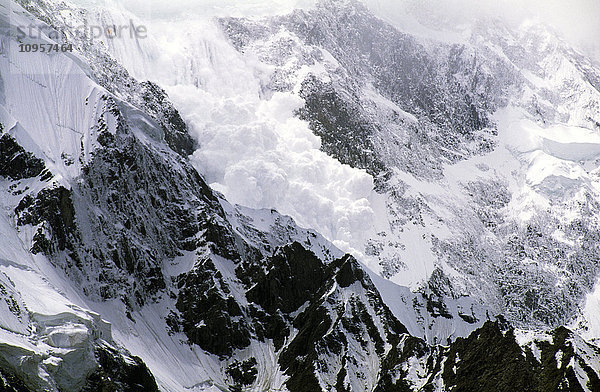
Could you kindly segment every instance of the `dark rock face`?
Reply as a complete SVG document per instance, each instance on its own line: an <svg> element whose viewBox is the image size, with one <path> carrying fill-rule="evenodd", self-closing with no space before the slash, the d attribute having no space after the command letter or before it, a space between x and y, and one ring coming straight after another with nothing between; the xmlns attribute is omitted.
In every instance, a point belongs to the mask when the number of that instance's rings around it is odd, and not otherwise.
<svg viewBox="0 0 600 392"><path fill-rule="evenodd" d="M189 134L185 123L178 112L170 102L164 90L154 83L148 81L140 83L141 97L145 111L157 119L165 132L164 138L166 143L176 152L184 156L191 155L196 148L196 144Z"/></svg>
<svg viewBox="0 0 600 392"><path fill-rule="evenodd" d="M328 50L355 79L364 81L365 77L373 81L375 88L403 109L428 119L438 127L451 129L454 133L466 135L492 125L486 115L495 104L494 98L490 93L500 88L497 81L487 75L464 46L454 45L447 48L437 47L431 52L410 35L402 33L370 14L360 3L342 4L332 1L321 3L316 10L305 13L300 11L294 12L285 25L308 43Z"/></svg>
<svg viewBox="0 0 600 392"><path fill-rule="evenodd" d="M41 174L45 169L45 163L40 159L34 156L33 154L26 151L19 145L13 137L8 134L4 134L0 136L0 177L5 177L14 180L18 180L35 177ZM44 179L48 179L49 172L45 171Z"/></svg>
<svg viewBox="0 0 600 392"><path fill-rule="evenodd" d="M86 385L82 388L82 392L114 391L131 392L158 392L159 389L153 376L139 357L125 357L114 349L107 346L98 346L95 351L95 355L98 362L98 367L87 379Z"/></svg>
<svg viewBox="0 0 600 392"><path fill-rule="evenodd" d="M568 337L573 335L568 329L561 327L552 332L552 342L535 342L541 352L540 362L535 358L530 350L523 350L516 342L512 330L503 330L500 325L489 322L465 339L458 339L450 348L447 354L448 360L444 363L443 377L446 384L458 391L484 390L497 391L583 391L585 386L580 384L573 368L569 364L570 360L580 361ZM595 391L600 387L597 374L585 365L584 370L589 380L587 387ZM561 353L560 358L557 365L557 353Z"/></svg>
<svg viewBox="0 0 600 392"><path fill-rule="evenodd" d="M339 376L330 384L344 383L344 374L355 375L361 364L353 357L353 347L359 345L366 355L384 355L386 344L397 344L400 336L406 334L406 329L391 313L382 300L374 285L350 255L326 264L297 242L276 249L271 256L260 261L258 271L252 275L252 282L245 284L230 275L227 279L211 259L196 262L193 270L178 277L177 313L173 312L167 321L173 332L184 332L191 343L197 344L205 350L222 358L235 358L236 351L248 347L251 341L264 342L271 338L279 355L279 366L290 378L286 384L291 391L308 391L321 390L315 374L335 372ZM232 390L237 390L251 381L255 367L234 362L227 374L233 379ZM246 293L247 305L242 305L233 293L244 286L251 287ZM339 302L341 296L348 296L347 304ZM293 330L297 331L290 340Z"/></svg>
<svg viewBox="0 0 600 392"><path fill-rule="evenodd" d="M593 391L598 390L598 376L581 358L574 348L573 341L568 340L574 335L563 326L551 332L552 343L544 340L532 342L540 352L540 358L535 357L530 347L523 348L517 344L513 330L506 321L500 320L495 322L489 321L466 338L459 338L448 347L430 347L417 339L408 336L399 347L392 348L384 362L384 374L375 391L408 391L413 390L407 382L406 366L401 365L412 357L419 359L423 364L423 392L436 390L436 379L442 379L445 390L466 391L583 391L585 386ZM587 385L582 385L575 373L574 362L579 365L588 378Z"/></svg>
<svg viewBox="0 0 600 392"><path fill-rule="evenodd" d="M412 391L415 389L408 380L408 372L411 368L406 366L406 363L412 359L416 359L425 365L427 374L423 377L432 379L434 374L440 370L440 365L436 363L432 354L435 353L435 349L427 345L423 340L410 336L405 336L399 344L391 348L387 355L382 362L382 372L374 391L377 392L385 392L389 391L396 392L405 392ZM426 385L421 389L424 391L434 391Z"/></svg>
<svg viewBox="0 0 600 392"><path fill-rule="evenodd" d="M536 364L532 356L524 357L522 349L516 342L512 330L504 333L497 324L488 322L480 329L465 339L458 339L451 347L447 354L448 361L444 363L443 376L446 383L453 386L458 391L482 390L507 391L530 391L541 390L536 387L537 382L535 372ZM456 371L452 370L456 365Z"/></svg>
<svg viewBox="0 0 600 392"><path fill-rule="evenodd" d="M309 76L302 84L300 95L306 102L305 106L298 111L299 118L308 121L313 132L320 137L323 144L322 150L345 164L364 169L376 178L384 169L384 165L375 155L375 147L373 143L374 125L362 116L360 107L353 103L359 100L357 96L352 100L342 97L339 92L332 84L326 84L313 76Z"/></svg>
<svg viewBox="0 0 600 392"><path fill-rule="evenodd" d="M131 134L124 132L106 141L104 148L98 151L93 160L84 170L83 180L76 189L76 205L81 210L80 214L94 228L92 237L85 238L88 249L92 243L95 249L82 258L88 260L99 259L103 261L99 268L106 279L100 291L104 298L116 297L120 295L112 284L114 279L130 281L126 284L134 291L136 302L143 303L149 292L152 296L166 287L160 267L163 260L175 257L185 250L193 250L214 240L219 244L227 240L226 236L214 235L223 214L217 200L202 179L189 164L175 155L141 143ZM122 278L114 277L115 266ZM204 236L197 235L203 231L208 235Z"/></svg>
<svg viewBox="0 0 600 392"><path fill-rule="evenodd" d="M218 271L211 260L207 259L197 264L193 270L179 277L178 282L179 292L176 306L182 316L178 319L173 316L167 321L174 332L180 330L185 333L189 340L209 352L224 357L230 356L235 349L241 349L250 345L250 330L243 316L243 312L238 303L232 295L228 285L224 282L222 274Z"/></svg>
<svg viewBox="0 0 600 392"><path fill-rule="evenodd" d="M35 392L30 389L24 384L22 380L12 374L12 372L5 370L0 367L0 392Z"/></svg>
<svg viewBox="0 0 600 392"><path fill-rule="evenodd" d="M115 134L110 132L103 116L98 121L98 140L101 146L95 151L92 159L83 169L83 173L71 190L57 186L45 188L36 195L26 195L15 210L19 225L32 225L38 227L32 246L33 253L43 252L81 284L86 295L103 299L120 298L129 306L153 300L166 286L161 267L164 260L173 258L183 251L206 247L225 257L232 257L233 238L219 226L225 224L224 214L217 199L198 173L182 158L167 148L142 143L133 133L131 119L122 113L114 98L105 97L106 112L115 117L117 125Z"/></svg>
<svg viewBox="0 0 600 392"><path fill-rule="evenodd" d="M234 392L241 391L244 386L249 386L256 380L257 376L257 362L255 358L251 358L247 360L242 362L235 361L227 367L226 374L233 380L233 385L230 389Z"/></svg>
<svg viewBox="0 0 600 392"><path fill-rule="evenodd" d="M314 374L335 372L336 378L325 389L345 390L351 388L345 380L347 376L365 378L364 369L352 353L351 347L361 347L358 351L364 354L374 351L378 356L383 356L385 344L397 345L399 336L407 333L406 329L391 313L370 280L351 256L346 256L327 266L326 273L327 279L322 286L313 296L307 307L294 319L293 324L298 333L282 352L280 362L282 369L291 377L286 384L291 391L306 391L323 389ZM335 284L340 286L339 290L349 296L347 304L340 304Z"/></svg>
<svg viewBox="0 0 600 392"><path fill-rule="evenodd" d="M78 261L78 256L74 253L75 249L74 243L78 241L78 231L75 222L75 214L70 191L63 187L55 187L41 190L35 197L28 195L23 198L15 210L15 214L18 218L18 225L41 225L35 235L31 252L36 253L41 252L48 256L54 256L65 250L69 252L73 261ZM50 238L45 235L46 230Z"/></svg>
<svg viewBox="0 0 600 392"><path fill-rule="evenodd" d="M445 305L444 298L453 298L454 294L450 289L452 285L448 277L444 275L444 274L440 268L436 268L432 273L427 283L427 286L421 291L426 301L426 307L429 313L435 317L443 317L448 319L452 318L452 316ZM464 319L469 320L469 316L458 314Z"/></svg>
<svg viewBox="0 0 600 392"><path fill-rule="evenodd" d="M299 243L295 243L283 248L268 261L271 266L268 272L253 288L248 291L246 295L249 300L259 305L270 314L279 311L290 314L311 298L322 286L326 278L324 264L313 253L304 249Z"/></svg>

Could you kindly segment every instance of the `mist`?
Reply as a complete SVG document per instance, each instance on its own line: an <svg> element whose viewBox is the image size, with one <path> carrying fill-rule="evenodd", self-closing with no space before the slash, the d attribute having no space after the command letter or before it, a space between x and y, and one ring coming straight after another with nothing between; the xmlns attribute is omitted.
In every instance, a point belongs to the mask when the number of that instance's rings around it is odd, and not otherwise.
<svg viewBox="0 0 600 392"><path fill-rule="evenodd" d="M410 17L417 17L422 22L435 22L443 24L445 28L449 26L467 25L483 18L498 18L514 26L518 25L526 21L540 22L552 27L568 42L588 55L593 56L600 61L600 0L594 0L459 0L403 0L399 1L385 0L364 0L369 8L380 17L387 20L400 28L404 25L410 23Z"/></svg>

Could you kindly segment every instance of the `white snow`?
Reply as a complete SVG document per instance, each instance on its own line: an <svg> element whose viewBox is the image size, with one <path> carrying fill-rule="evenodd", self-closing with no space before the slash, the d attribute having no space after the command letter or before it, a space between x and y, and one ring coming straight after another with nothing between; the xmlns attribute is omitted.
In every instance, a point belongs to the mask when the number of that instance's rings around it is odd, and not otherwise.
<svg viewBox="0 0 600 392"><path fill-rule="evenodd" d="M94 126L102 108L99 104L103 91L89 79L80 59L70 54L48 54L20 53L18 46L15 42L5 47L5 52L0 55L0 75L11 75L3 78L3 99L6 103L0 111L0 121L5 125L5 129L25 148L46 161L49 170L57 176L57 180L74 177L79 173L81 165L88 162L94 146ZM27 26L31 21L15 12L10 17L10 22L16 25ZM65 161L64 156L72 157L73 165L68 165ZM46 36L42 41L51 42ZM8 15L0 17L8 19Z"/></svg>
<svg viewBox="0 0 600 392"><path fill-rule="evenodd" d="M582 314L574 324L574 326L583 337L592 341L597 344L600 343L600 278L596 284L592 292L587 295L585 302L582 308ZM585 328L577 328L578 325L583 325Z"/></svg>

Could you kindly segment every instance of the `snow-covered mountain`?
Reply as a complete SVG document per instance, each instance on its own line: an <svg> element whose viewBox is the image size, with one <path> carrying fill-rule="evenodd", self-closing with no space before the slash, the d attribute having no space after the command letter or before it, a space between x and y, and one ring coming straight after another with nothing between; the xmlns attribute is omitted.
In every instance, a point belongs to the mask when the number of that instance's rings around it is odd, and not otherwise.
<svg viewBox="0 0 600 392"><path fill-rule="evenodd" d="M225 19L220 22L233 43L244 56L254 56L273 67L266 85L272 90L296 92L305 102L297 113L321 139L322 149L342 162L367 171L375 180L375 190L385 198L385 209L378 208L372 195L366 207L372 210L371 220L361 222L363 233L350 229L351 242L370 262L370 266L395 282L413 285L439 268L451 279L453 292L478 296L514 321L526 325L556 325L569 321L586 293L592 289L597 275L596 223L594 201L598 200L595 164L598 157L599 72L591 62L541 26L524 24L519 31L509 31L499 22L484 21L473 26L461 42L442 42L402 33L371 15L367 9L350 2L323 2L314 10L261 21ZM304 62L317 64L327 71L303 75L299 56Z"/></svg>
<svg viewBox="0 0 600 392"><path fill-rule="evenodd" d="M600 391L599 295L593 291L598 273L598 165L600 121L600 67L542 25L525 24L516 30L487 19L441 38L423 23L419 34L388 24L359 2L326 0L302 9L250 18L230 13L146 20L109 1L101 7L48 0L13 0L0 8L0 297L0 388L17 391L205 391L579 390ZM151 28L148 39L91 37L89 29L73 27L145 24ZM22 53L18 44L72 43L73 53ZM39 38L23 33L29 28L43 33Z"/></svg>

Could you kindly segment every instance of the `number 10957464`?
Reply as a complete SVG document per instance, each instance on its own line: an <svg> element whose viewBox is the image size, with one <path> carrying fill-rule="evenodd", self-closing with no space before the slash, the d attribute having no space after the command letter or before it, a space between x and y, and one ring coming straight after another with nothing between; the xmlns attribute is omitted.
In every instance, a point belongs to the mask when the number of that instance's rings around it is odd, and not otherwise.
<svg viewBox="0 0 600 392"><path fill-rule="evenodd" d="M73 52L73 44L28 44L20 43L19 46L19 52L26 53L36 52L45 53L56 53Z"/></svg>

